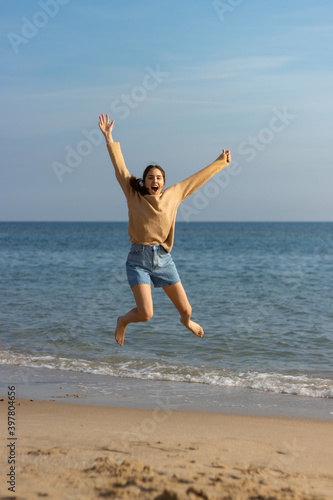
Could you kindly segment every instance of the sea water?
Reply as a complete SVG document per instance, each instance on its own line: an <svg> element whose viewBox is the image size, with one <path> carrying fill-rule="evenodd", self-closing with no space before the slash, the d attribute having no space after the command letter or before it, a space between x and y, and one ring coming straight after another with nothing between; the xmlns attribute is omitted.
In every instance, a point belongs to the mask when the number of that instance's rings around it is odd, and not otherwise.
<svg viewBox="0 0 333 500"><path fill-rule="evenodd" d="M180 325L178 313L162 289L152 289L155 315L148 323L129 324L122 349L113 339L117 317L135 306L133 296L126 279L125 262L130 245L127 232L127 223L14 223L0 223L0 365L5 369L21 373L23 383L30 384L28 379L53 380L55 373L81 383L81 390L90 386L104 395L116 391L117 381L129 388L131 381L149 381L179 393L181 398L194 387L214 391L214 399L225 388L276 394L291 394L299 397L333 399L333 223L236 223L180 222L176 224L175 242L172 254L193 309L192 319L201 324L206 334L201 340Z"/></svg>

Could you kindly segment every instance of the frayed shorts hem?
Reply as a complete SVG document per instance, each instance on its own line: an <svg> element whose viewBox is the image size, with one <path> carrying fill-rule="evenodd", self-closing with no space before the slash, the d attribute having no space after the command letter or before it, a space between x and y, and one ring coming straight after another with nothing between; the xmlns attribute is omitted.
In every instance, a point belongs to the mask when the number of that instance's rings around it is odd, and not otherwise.
<svg viewBox="0 0 333 500"><path fill-rule="evenodd" d="M130 288L133 288L134 286L148 284L146 285L152 286L153 284L154 288L163 288L174 285L181 282L180 278L179 280L178 280L174 282L162 284L157 284L150 280L150 282L139 282L139 281L134 283L129 281L128 279L128 281Z"/></svg>

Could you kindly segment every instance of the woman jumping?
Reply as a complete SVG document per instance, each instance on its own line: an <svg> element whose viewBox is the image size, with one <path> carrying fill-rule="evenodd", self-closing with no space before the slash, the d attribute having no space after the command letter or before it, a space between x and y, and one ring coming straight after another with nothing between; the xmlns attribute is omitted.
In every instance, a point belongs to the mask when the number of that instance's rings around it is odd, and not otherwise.
<svg viewBox="0 0 333 500"><path fill-rule="evenodd" d="M165 185L165 172L159 165L150 165L145 169L142 180L130 175L127 169L122 154L119 142L114 142L112 136L114 120L110 123L108 114L99 116L99 126L106 140L107 147L115 170L116 177L127 199L129 219L128 229L131 245L126 264L127 278L135 298L136 306L124 315L118 318L115 334L115 338L118 344L123 346L126 328L130 323L145 322L153 317L153 304L151 290L151 283L156 287L162 287L179 312L181 323L198 337L202 337L204 332L201 326L191 320L192 309L171 256L170 252L173 245L176 215L178 207L183 200L192 194L216 174L229 165L231 158L230 152L223 149L222 153L213 163L186 179L163 190Z"/></svg>

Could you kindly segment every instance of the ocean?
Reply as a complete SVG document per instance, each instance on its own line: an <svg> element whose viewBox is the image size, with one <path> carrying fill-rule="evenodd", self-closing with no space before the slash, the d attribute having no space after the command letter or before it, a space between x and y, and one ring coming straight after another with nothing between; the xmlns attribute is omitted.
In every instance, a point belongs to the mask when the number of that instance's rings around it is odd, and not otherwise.
<svg viewBox="0 0 333 500"><path fill-rule="evenodd" d="M241 400L261 406L267 395L274 397L278 408L283 396L294 396L286 401L310 407L324 400L326 413L333 416L333 223L266 223L178 222L172 254L193 309L192 319L202 325L206 335L200 340L180 324L178 313L162 289L153 289L154 315L150 322L129 325L122 349L114 340L114 331L117 317L136 305L126 279L125 262L130 247L126 223L2 222L0 226L0 364L3 390L14 380L26 395L27 388L35 388L34 398L49 382L59 396L65 383L85 397L94 395L96 404L114 403L131 405L135 399L166 397L178 407L195 400L195 394L205 398L205 409L225 408L231 394L237 394L237 405Z"/></svg>

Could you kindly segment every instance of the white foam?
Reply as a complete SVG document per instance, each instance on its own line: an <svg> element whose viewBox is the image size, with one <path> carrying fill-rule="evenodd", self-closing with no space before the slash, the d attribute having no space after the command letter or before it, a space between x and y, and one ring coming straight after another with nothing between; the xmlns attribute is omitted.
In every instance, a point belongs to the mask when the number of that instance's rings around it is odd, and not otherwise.
<svg viewBox="0 0 333 500"><path fill-rule="evenodd" d="M81 359L60 358L50 355L43 355L15 354L4 352L0 356L0 365L12 365L44 369L70 371L109 376L126 377L148 380L194 383L225 387L236 387L276 393L321 398L333 398L333 379L327 378L326 379L307 374L267 373L256 371L243 371L214 369L205 367L195 368L188 366L171 364L163 361L147 360L122 360L115 358L109 361L92 361Z"/></svg>

